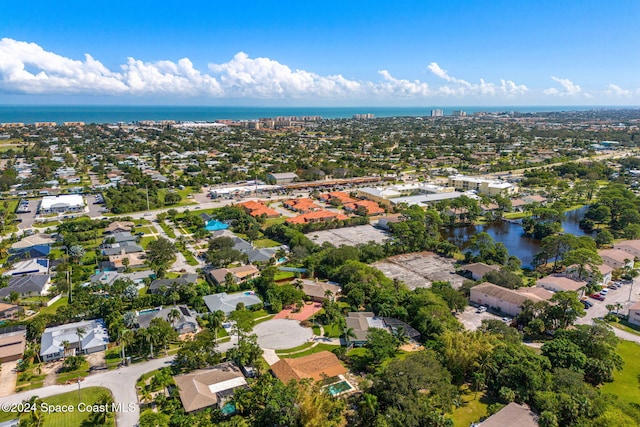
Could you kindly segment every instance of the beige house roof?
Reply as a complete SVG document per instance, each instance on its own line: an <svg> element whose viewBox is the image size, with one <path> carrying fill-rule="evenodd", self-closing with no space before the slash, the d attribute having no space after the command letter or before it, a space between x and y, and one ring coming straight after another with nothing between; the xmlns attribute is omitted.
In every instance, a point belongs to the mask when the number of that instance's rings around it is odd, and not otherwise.
<svg viewBox="0 0 640 427"><path fill-rule="evenodd" d="M614 245L614 249L618 249L627 248L640 252L640 240L626 240L617 243Z"/></svg>
<svg viewBox="0 0 640 427"><path fill-rule="evenodd" d="M561 289L564 291L577 291L587 285L587 282L573 279L562 275L552 274L554 275L549 275L536 281L536 286L541 287L550 286Z"/></svg>
<svg viewBox="0 0 640 427"><path fill-rule="evenodd" d="M228 394L237 388L246 386L247 383L244 376L238 368L233 363L225 363L214 368L203 370L199 370L186 374L175 376L174 380L179 389L179 393L184 409L188 413L200 410L212 406L217 406L220 402L223 395Z"/></svg>
<svg viewBox="0 0 640 427"><path fill-rule="evenodd" d="M326 291L331 291L334 297L339 294L341 290L340 286L324 282L316 282L308 280L303 280L302 289L305 294L311 297L316 298L325 298Z"/></svg>
<svg viewBox="0 0 640 427"><path fill-rule="evenodd" d="M36 233L30 236L28 236L17 242L11 245L11 248L16 249L22 249L37 245L50 245L55 243L55 239L51 238L49 234Z"/></svg>
<svg viewBox="0 0 640 427"><path fill-rule="evenodd" d="M485 282L472 288L471 289L477 292L481 292L486 295L518 306L522 305L527 300L531 300L534 302L545 301L549 299L554 295L552 293L543 289L541 290L546 292L541 292L532 288L522 288L515 290L505 288L488 282Z"/></svg>
<svg viewBox="0 0 640 427"><path fill-rule="evenodd" d="M24 352L26 344L26 330L19 331L10 333L0 336L0 360L8 360L16 358L17 356L21 356Z"/></svg>
<svg viewBox="0 0 640 427"><path fill-rule="evenodd" d="M488 273L492 271L498 271L499 267L494 265L490 265L480 262L474 263L466 265L462 267L462 271L466 271L470 272L475 275L482 277Z"/></svg>
<svg viewBox="0 0 640 427"><path fill-rule="evenodd" d="M128 221L115 221L111 223L105 228L105 232L112 232L110 233L120 230L129 231L133 230L131 229L136 225L132 222Z"/></svg>
<svg viewBox="0 0 640 427"><path fill-rule="evenodd" d="M532 411L527 407L514 402L512 402L499 411L479 424L480 427L505 427L509 426L526 427L538 427L538 415Z"/></svg>
<svg viewBox="0 0 640 427"><path fill-rule="evenodd" d="M621 263L625 263L625 260L633 260L633 256L626 252L622 250L618 249L607 249L598 251L598 254L603 258L609 258Z"/></svg>
<svg viewBox="0 0 640 427"><path fill-rule="evenodd" d="M349 372L342 364L335 354L328 351L322 351L311 355L293 359L287 358L283 358L270 367L277 378L286 383L292 380L300 380L309 378L315 381L319 381L326 377L334 377Z"/></svg>

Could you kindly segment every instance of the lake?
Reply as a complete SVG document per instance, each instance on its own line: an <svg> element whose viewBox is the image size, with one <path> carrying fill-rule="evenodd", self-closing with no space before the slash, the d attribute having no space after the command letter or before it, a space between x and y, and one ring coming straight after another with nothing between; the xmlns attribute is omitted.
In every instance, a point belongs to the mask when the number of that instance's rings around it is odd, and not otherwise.
<svg viewBox="0 0 640 427"><path fill-rule="evenodd" d="M475 234L482 232L486 232L497 242L503 243L507 249L510 255L517 256L522 262L522 268L532 268L532 263L534 255L539 251L540 244L540 240L535 239L524 236L521 224L504 221L499 221L487 224L459 227L445 231L445 236L450 242L456 244L464 252L468 245L468 240ZM593 235L579 228L579 223L588 208L589 207L585 206L581 208L566 212L562 225L564 232L580 236L590 236Z"/></svg>

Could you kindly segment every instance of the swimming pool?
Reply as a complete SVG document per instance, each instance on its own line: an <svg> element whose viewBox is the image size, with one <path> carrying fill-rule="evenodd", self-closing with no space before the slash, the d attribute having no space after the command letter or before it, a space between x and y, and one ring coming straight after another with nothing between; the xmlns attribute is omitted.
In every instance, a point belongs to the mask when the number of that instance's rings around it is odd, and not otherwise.
<svg viewBox="0 0 640 427"><path fill-rule="evenodd" d="M212 219L207 222L206 227L205 225L206 230L211 231L223 230L229 228L229 225L219 221Z"/></svg>
<svg viewBox="0 0 640 427"><path fill-rule="evenodd" d="M326 388L331 395L334 396L338 395L345 392L350 391L354 389L348 381L344 380L339 382L328 385Z"/></svg>

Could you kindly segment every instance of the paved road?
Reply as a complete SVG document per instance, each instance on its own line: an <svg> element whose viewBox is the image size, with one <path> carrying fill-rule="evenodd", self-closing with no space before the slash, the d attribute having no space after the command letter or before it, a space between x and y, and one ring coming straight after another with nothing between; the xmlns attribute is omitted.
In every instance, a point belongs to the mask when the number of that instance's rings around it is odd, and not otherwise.
<svg viewBox="0 0 640 427"><path fill-rule="evenodd" d="M108 388L112 392L115 403L122 404L122 408L127 408L129 404L133 403L131 412L119 412L116 416L117 427L132 427L138 424L140 413L135 386L139 377L144 374L161 368L170 366L173 356L171 356L134 364L128 367L124 367L116 370L93 374L85 378L81 383L80 388L96 386ZM42 398L78 390L78 384L71 384L67 385L56 385L28 391L1 398L0 403L19 403L34 396ZM225 352L235 345L236 340L234 339L230 342L218 344L218 351Z"/></svg>

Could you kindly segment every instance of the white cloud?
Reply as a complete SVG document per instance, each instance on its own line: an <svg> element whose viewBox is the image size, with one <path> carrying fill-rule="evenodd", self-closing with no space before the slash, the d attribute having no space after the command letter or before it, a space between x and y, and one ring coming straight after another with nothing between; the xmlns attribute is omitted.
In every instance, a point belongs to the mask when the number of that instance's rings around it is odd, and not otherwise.
<svg viewBox="0 0 640 427"><path fill-rule="evenodd" d="M273 59L261 57L253 58L241 51L228 61L220 64L210 63L207 70L202 71L195 68L190 59L184 58L176 62L167 60L148 62L130 57L117 69L111 70L87 53L82 60L71 59L46 50L36 44L5 38L0 40L0 92L27 94L61 94L158 96L232 98L293 99L312 98L339 99L410 98L418 99L440 96L510 97L525 94L529 89L510 80L500 80L499 84L481 80L476 84L451 76L434 61L427 67L433 74L448 82L444 86L432 87L426 82L395 77L387 70L378 71L380 79L376 81L362 81L347 79L342 74L321 75L305 70L293 69Z"/></svg>
<svg viewBox="0 0 640 427"><path fill-rule="evenodd" d="M444 85L438 88L438 92L442 95L449 96L462 96L471 95L492 96L500 95L509 97L524 94L529 91L528 87L522 84L519 85L510 80L501 79L499 86L494 83L488 82L481 78L479 84L474 84L462 79L451 76L448 72L440 67L436 62L432 62L427 67L434 75L451 83L457 84L457 86Z"/></svg>
<svg viewBox="0 0 640 427"><path fill-rule="evenodd" d="M613 84L610 84L605 92L605 94L609 96L624 97L630 97L633 93L629 90L624 89L617 85Z"/></svg>
<svg viewBox="0 0 640 427"><path fill-rule="evenodd" d="M551 76L551 79L557 82L561 85L564 90L562 92L556 88L549 88L544 90L543 94L547 95L558 96L574 96L579 94L583 91L580 86L567 79L558 78L554 76ZM584 96L590 97L590 94L585 93Z"/></svg>

